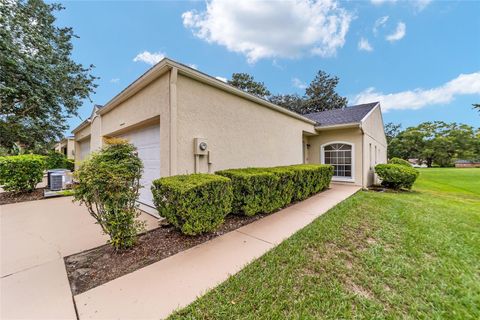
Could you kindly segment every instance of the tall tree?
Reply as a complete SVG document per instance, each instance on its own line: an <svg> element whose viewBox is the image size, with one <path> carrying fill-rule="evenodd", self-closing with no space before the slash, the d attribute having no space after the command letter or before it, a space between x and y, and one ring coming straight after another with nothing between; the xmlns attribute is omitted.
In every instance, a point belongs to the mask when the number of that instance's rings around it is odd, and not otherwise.
<svg viewBox="0 0 480 320"><path fill-rule="evenodd" d="M474 109L478 109L479 113L480 111L480 104L472 104L472 105Z"/></svg>
<svg viewBox="0 0 480 320"><path fill-rule="evenodd" d="M338 94L335 90L340 78L332 76L321 70L317 74L315 78L306 89L303 96L296 94L282 94L274 95L269 98L271 102L291 110L300 114L304 114L342 108L347 107L347 99Z"/></svg>
<svg viewBox="0 0 480 320"><path fill-rule="evenodd" d="M294 112L301 113L304 107L305 99L299 95L297 94L279 94L277 95L273 95L269 97L269 101L277 105L285 108L290 110Z"/></svg>
<svg viewBox="0 0 480 320"><path fill-rule="evenodd" d="M86 67L73 61L71 57L73 47L71 39L75 36L71 27L56 27L54 12L64 9L60 4L47 4L40 0L0 0L0 103L0 147L11 148L14 143L21 143L28 149L41 148L62 136L63 131L67 129L66 119L77 114L77 110L84 99L88 98L95 88L95 78L91 73L93 65Z"/></svg>
<svg viewBox="0 0 480 320"><path fill-rule="evenodd" d="M390 122L385 124L385 133L387 141L387 143L391 143L389 142L398 135L401 131L401 124L397 124Z"/></svg>
<svg viewBox="0 0 480 320"><path fill-rule="evenodd" d="M392 140L398 136L400 134L401 130L401 124L395 124L391 122L385 124L384 128L387 141L388 149L387 147L388 158L392 158L392 151L394 151L394 147L390 147Z"/></svg>
<svg viewBox="0 0 480 320"><path fill-rule="evenodd" d="M341 96L336 92L336 88L339 82L339 78L335 76L332 76L321 70L320 69L314 79L306 89L305 93L306 99L304 107L301 113L303 114L334 109L340 109L347 106L347 98Z"/></svg>
<svg viewBox="0 0 480 320"><path fill-rule="evenodd" d="M233 86L254 95L264 99L268 97L271 93L266 87L264 83L262 82L255 81L254 77L246 73L233 73L231 80L228 80L228 83Z"/></svg>

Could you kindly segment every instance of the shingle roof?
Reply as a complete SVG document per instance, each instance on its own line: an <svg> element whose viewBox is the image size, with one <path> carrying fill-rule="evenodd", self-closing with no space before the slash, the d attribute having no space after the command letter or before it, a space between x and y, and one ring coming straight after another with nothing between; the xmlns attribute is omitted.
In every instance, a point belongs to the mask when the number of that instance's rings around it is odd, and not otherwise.
<svg viewBox="0 0 480 320"><path fill-rule="evenodd" d="M363 104L352 106L347 107L342 109L337 109L324 111L315 113L305 114L304 116L308 118L317 122L318 127L353 123L359 123L379 102L372 102L374 103Z"/></svg>

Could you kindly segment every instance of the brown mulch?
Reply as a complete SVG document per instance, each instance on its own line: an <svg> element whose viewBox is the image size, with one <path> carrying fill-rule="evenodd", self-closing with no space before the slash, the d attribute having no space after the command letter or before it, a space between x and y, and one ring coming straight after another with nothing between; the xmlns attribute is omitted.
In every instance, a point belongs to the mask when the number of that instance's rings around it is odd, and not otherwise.
<svg viewBox="0 0 480 320"><path fill-rule="evenodd" d="M197 236L188 236L181 233L175 228L171 226L161 226L157 228L140 235L137 244L130 250L118 253L113 250L112 246L107 244L93 249L75 254L64 258L70 284L73 295L76 295L161 260L243 226L267 216L268 214L258 214L251 217L236 215L230 215L226 217L225 221L216 232Z"/></svg>
<svg viewBox="0 0 480 320"><path fill-rule="evenodd" d="M44 188L38 188L31 192L23 192L19 193L17 192L1 192L0 195L0 205L23 202L28 201L32 201L37 200L44 199Z"/></svg>

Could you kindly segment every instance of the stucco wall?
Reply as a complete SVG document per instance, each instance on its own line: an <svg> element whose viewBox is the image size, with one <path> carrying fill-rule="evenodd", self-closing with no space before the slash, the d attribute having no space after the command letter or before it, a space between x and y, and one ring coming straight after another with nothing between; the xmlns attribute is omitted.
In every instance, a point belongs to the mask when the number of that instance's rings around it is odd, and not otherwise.
<svg viewBox="0 0 480 320"><path fill-rule="evenodd" d="M99 116L95 116L90 126L91 130L90 152L96 151L102 147L103 143L102 129L102 125L103 119Z"/></svg>
<svg viewBox="0 0 480 320"><path fill-rule="evenodd" d="M364 131L364 176L365 186L368 186L378 182L375 180L374 169L376 164L387 162L387 145L382 116L380 108L375 108L371 114L366 118L362 124L362 127Z"/></svg>
<svg viewBox="0 0 480 320"><path fill-rule="evenodd" d="M178 106L177 113L177 174L194 173L194 161L193 144L194 138L207 138L212 162L209 166L207 156L201 156L199 166L201 172L212 172L223 169L256 166L271 166L303 163L302 144L303 131L313 132L313 125L308 123L288 116L240 97L183 76L179 75L177 81Z"/></svg>
<svg viewBox="0 0 480 320"><path fill-rule="evenodd" d="M169 79L170 73L167 72L131 97L114 108L113 110L102 115L102 132L103 136L114 136L149 125L160 122L160 141L161 157L160 170L161 176L168 175L170 165L169 162L169 136L170 132L169 117Z"/></svg>
<svg viewBox="0 0 480 320"><path fill-rule="evenodd" d="M67 148L67 158L70 159L74 159L74 157L75 151L74 153L75 147L75 143L74 139L67 139L67 144L66 142Z"/></svg>
<svg viewBox="0 0 480 320"><path fill-rule="evenodd" d="M80 161L79 157L80 157L79 151L80 149L79 145L79 141L83 141L86 139L90 140L91 126L90 124L78 131L74 134L75 144L74 142L75 154L75 168L78 168Z"/></svg>
<svg viewBox="0 0 480 320"><path fill-rule="evenodd" d="M353 174L354 182L347 182L357 185L362 185L362 133L360 128L351 128L347 129L340 129L320 131L318 136L308 137L308 143L310 146L308 149L308 163L321 163L321 146L327 144L338 142L346 142L352 144L354 147L354 156L353 154L354 170Z"/></svg>
<svg viewBox="0 0 480 320"><path fill-rule="evenodd" d="M387 143L385 134L384 129L384 125L382 116L380 108L376 107L372 112L364 121L362 124L362 128L365 134L369 136L383 146L386 147Z"/></svg>

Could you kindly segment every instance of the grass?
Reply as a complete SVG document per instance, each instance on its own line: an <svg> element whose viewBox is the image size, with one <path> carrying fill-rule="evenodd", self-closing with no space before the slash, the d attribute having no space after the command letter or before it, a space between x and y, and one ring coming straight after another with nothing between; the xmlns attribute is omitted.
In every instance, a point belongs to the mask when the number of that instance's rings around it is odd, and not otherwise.
<svg viewBox="0 0 480 320"><path fill-rule="evenodd" d="M422 169L420 176L412 192L394 193L360 192L338 205L271 251L184 309L172 314L171 319L308 319L371 318L480 319L480 169L453 169Z"/></svg>

